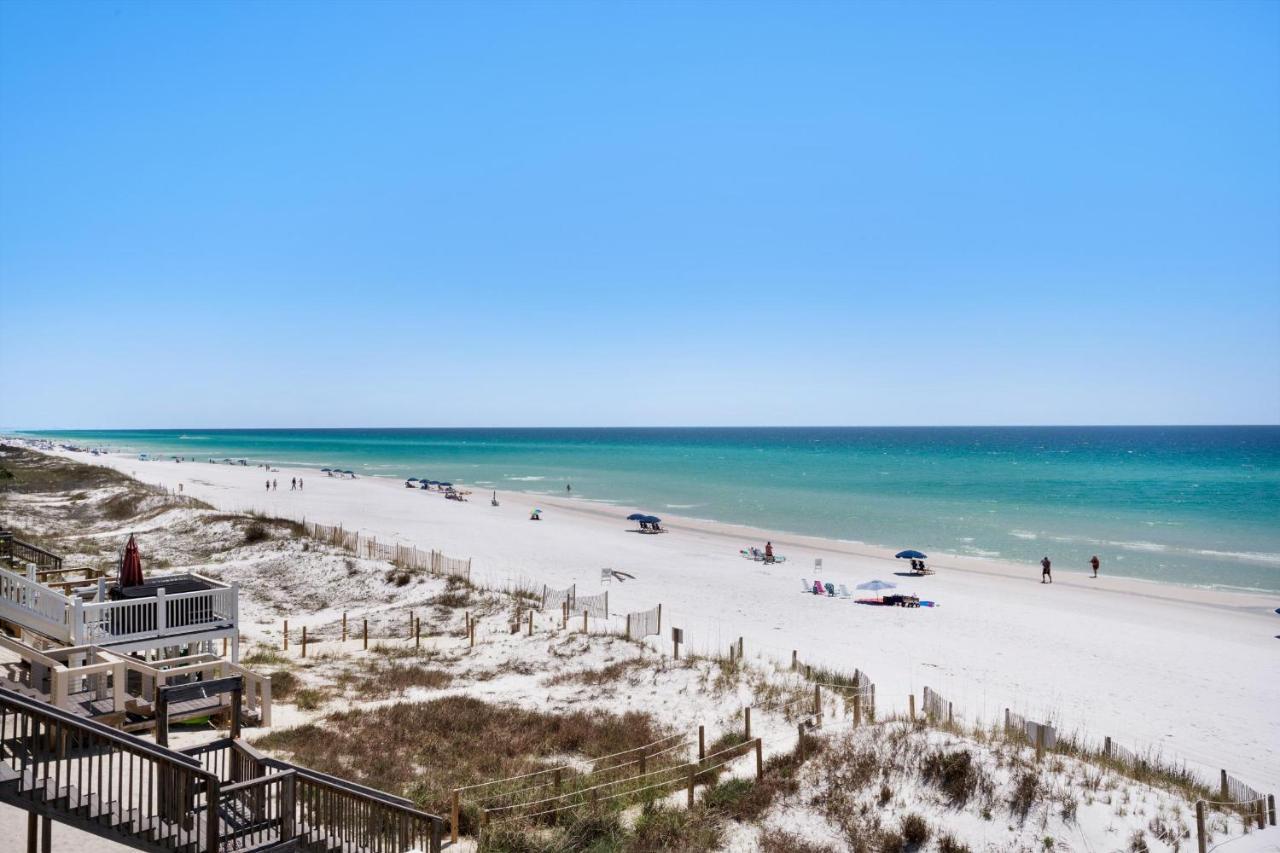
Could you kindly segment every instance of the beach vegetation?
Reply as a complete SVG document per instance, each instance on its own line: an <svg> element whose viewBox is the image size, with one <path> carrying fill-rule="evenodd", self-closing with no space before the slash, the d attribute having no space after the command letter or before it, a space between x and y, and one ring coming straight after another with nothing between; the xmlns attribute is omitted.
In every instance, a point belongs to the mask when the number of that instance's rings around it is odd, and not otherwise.
<svg viewBox="0 0 1280 853"><path fill-rule="evenodd" d="M950 834L946 833L939 837L937 844L938 853L972 853L971 848L958 840Z"/></svg>
<svg viewBox="0 0 1280 853"><path fill-rule="evenodd" d="M814 842L782 829L771 828L763 830L760 834L757 845L760 853L835 853L835 848L825 844Z"/></svg>
<svg viewBox="0 0 1280 853"><path fill-rule="evenodd" d="M918 814L911 813L904 816L901 821L901 835L908 849L920 849L929 839L931 832L930 828L926 820Z"/></svg>
<svg viewBox="0 0 1280 853"><path fill-rule="evenodd" d="M441 813L448 809L450 788L515 776L546 768L546 760L555 755L609 755L656 741L666 734L649 715L631 712L619 716L598 710L549 713L492 704L459 694L421 702L401 702L371 709L334 712L315 722L270 733L255 744L261 748L284 753L303 765L412 798L425 809ZM470 833L478 826L479 813L472 807L465 810L461 830ZM576 771L566 769L570 778Z"/></svg>

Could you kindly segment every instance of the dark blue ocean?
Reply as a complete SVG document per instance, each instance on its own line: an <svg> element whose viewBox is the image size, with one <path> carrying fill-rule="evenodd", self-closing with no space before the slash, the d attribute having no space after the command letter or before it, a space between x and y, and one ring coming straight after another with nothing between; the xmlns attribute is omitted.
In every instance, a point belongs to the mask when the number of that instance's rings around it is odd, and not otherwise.
<svg viewBox="0 0 1280 853"><path fill-rule="evenodd" d="M1183 584L1280 591L1280 427L1057 428L749 428L184 430L29 433L80 445L204 458L240 457L279 464L349 468L366 475L401 478L415 476L493 488L562 494L571 482L574 496L650 510L888 546L1035 562L1048 553L1059 568L1084 567L1090 555L1099 554L1106 573Z"/></svg>

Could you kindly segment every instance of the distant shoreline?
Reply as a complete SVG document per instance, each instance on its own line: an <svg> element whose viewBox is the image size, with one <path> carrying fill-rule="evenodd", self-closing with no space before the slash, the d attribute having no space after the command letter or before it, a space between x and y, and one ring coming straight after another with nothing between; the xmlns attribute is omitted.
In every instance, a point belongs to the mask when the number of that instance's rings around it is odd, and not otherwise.
<svg viewBox="0 0 1280 853"><path fill-rule="evenodd" d="M572 482L576 499L698 521L896 550L910 546L951 558L988 558L1034 568L1045 552L1062 568L1082 568L1093 552L1102 556L1104 574L1190 588L1259 593L1280 593L1280 533L1248 516L1271 504L1280 514L1280 428L1264 427L1127 427L675 428L337 429L83 431L22 433L21 438L206 458L241 458L312 469L335 463L369 477L435 476L486 489L498 488L548 499ZM1262 465L1254 465L1256 485L1241 480L1235 465L1204 452L1220 480L1203 512L1181 508L1196 492L1146 495L1148 480L1199 489L1203 471L1171 468L1177 447L1149 463L1120 456L1077 463L1094 444L1151 444L1151 430L1195 437L1236 430L1262 449ZM881 454L854 449L855 459L839 444L850 435L885 439L890 448ZM1062 498L1041 497L1037 465L1066 482ZM1113 477L1130 477L1134 484L1108 503L1093 505L1080 497L1117 491ZM999 431L988 461L966 454L969 441L991 441L990 430ZM931 457L931 440L946 434L948 445ZM1239 514L1217 508L1230 500L1242 505ZM1004 484L1006 471L1031 472ZM832 462L846 468L821 479ZM1072 443L1060 452L1049 440Z"/></svg>

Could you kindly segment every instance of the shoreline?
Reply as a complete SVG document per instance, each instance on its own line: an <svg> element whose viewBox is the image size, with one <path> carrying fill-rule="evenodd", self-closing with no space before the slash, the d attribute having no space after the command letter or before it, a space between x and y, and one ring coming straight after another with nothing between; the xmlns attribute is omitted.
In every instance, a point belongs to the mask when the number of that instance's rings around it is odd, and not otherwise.
<svg viewBox="0 0 1280 853"><path fill-rule="evenodd" d="M677 511L662 514L664 526L746 538L798 544L802 547L875 559L890 559L897 549L869 542L758 526L745 523L682 515ZM477 491L496 492L506 500L524 500L530 507L540 502L571 510L594 506L600 509L598 517L616 520L634 512L651 512L653 508L630 505L620 500L606 498L566 497L559 494L501 488L489 481L478 483L458 479L456 484ZM943 549L931 549L929 565L971 572L994 572L1004 576L1038 573L1038 561L1025 563L997 556L963 554ZM1186 590L1237 596L1275 597L1280 607L1280 590L1211 583L1194 583L1129 575L1114 570L1115 562L1109 561L1102 566L1101 577L1170 590ZM244 456L251 466L225 466L220 460L213 465L240 469L257 465L275 465L280 471L317 478L325 476L319 468L298 462L273 463ZM107 450L103 456L141 464L172 463L171 452L145 462L131 458L140 450ZM55 445L54 453L76 453L62 450L54 439L15 433L0 437L27 443L47 442ZM360 478L403 485L404 479L381 473L359 473ZM1064 567L1055 560L1054 575L1086 577L1088 570ZM209 466L210 462L193 460L179 464ZM1185 596L1169 595L1169 600L1185 600ZM621 515L615 516L605 510L615 510Z"/></svg>

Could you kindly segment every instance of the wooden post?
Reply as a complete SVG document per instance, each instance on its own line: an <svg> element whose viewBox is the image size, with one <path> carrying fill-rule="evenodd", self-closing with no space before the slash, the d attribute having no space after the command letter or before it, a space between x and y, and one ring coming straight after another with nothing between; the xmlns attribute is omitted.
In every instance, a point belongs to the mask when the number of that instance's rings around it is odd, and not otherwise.
<svg viewBox="0 0 1280 853"><path fill-rule="evenodd" d="M762 739L756 737L755 742L756 768L756 781L762 780L764 767L762 753Z"/></svg>
<svg viewBox="0 0 1280 853"><path fill-rule="evenodd" d="M953 703L948 700L947 707L947 718L948 724L952 724L954 719L953 714Z"/></svg>
<svg viewBox="0 0 1280 853"><path fill-rule="evenodd" d="M414 612L411 608L408 612L409 622L409 636L412 637L414 636L415 621Z"/></svg>
<svg viewBox="0 0 1280 853"><path fill-rule="evenodd" d="M694 805L695 795L695 772L693 766L689 765L687 773L687 808L692 809Z"/></svg>
<svg viewBox="0 0 1280 853"><path fill-rule="evenodd" d="M155 741L157 745L168 747L168 733L169 727L167 693L162 690L157 690L155 701Z"/></svg>
<svg viewBox="0 0 1280 853"><path fill-rule="evenodd" d="M347 613L345 610L342 615L342 641L345 643L347 640L348 632L347 617Z"/></svg>
<svg viewBox="0 0 1280 853"><path fill-rule="evenodd" d="M301 644L301 657L306 658L307 634L307 629L305 625L302 627Z"/></svg>
<svg viewBox="0 0 1280 853"><path fill-rule="evenodd" d="M1267 806L1269 817L1269 822L1271 826L1276 826L1276 816L1275 795L1267 795Z"/></svg>
<svg viewBox="0 0 1280 853"><path fill-rule="evenodd" d="M1196 827L1197 835L1198 853L1207 853L1207 842L1205 820L1205 806L1203 801L1197 801L1196 806Z"/></svg>
<svg viewBox="0 0 1280 853"><path fill-rule="evenodd" d="M363 649L367 651L368 649L368 620L366 617L363 621Z"/></svg>
<svg viewBox="0 0 1280 853"><path fill-rule="evenodd" d="M798 752L798 759L802 764L805 760L805 739L804 724L800 723L798 726L798 742L797 746Z"/></svg>
<svg viewBox="0 0 1280 853"><path fill-rule="evenodd" d="M1110 736L1106 736L1104 740L1104 755L1108 758L1110 758L1112 754L1112 740Z"/></svg>
<svg viewBox="0 0 1280 853"><path fill-rule="evenodd" d="M470 622L469 633L469 647L473 649L475 644L475 627L477 620L473 620Z"/></svg>
<svg viewBox="0 0 1280 853"><path fill-rule="evenodd" d="M231 711L230 734L231 738L235 740L240 738L242 722L243 688L244 681L242 677L237 686L231 693Z"/></svg>
<svg viewBox="0 0 1280 853"><path fill-rule="evenodd" d="M747 740L751 740L751 706L744 707L744 733Z"/></svg>
<svg viewBox="0 0 1280 853"><path fill-rule="evenodd" d="M589 633L588 620L588 611L584 609L582 613L583 619L583 633Z"/></svg>
<svg viewBox="0 0 1280 853"><path fill-rule="evenodd" d="M608 620L609 616L608 590L604 590L604 599L605 619Z"/></svg>
<svg viewBox="0 0 1280 853"><path fill-rule="evenodd" d="M806 680L812 680L812 669L811 665L805 664L805 676Z"/></svg>
<svg viewBox="0 0 1280 853"><path fill-rule="evenodd" d="M288 650L288 619L284 620L283 637L283 650L286 651Z"/></svg>
<svg viewBox="0 0 1280 853"><path fill-rule="evenodd" d="M1045 745L1045 726L1042 724L1036 724L1036 758L1037 762L1042 761Z"/></svg>
<svg viewBox="0 0 1280 853"><path fill-rule="evenodd" d="M531 609L528 614L528 636L531 637L533 636L533 630L534 614Z"/></svg>
<svg viewBox="0 0 1280 853"><path fill-rule="evenodd" d="M1230 797L1227 776L1227 772L1225 769L1221 769L1220 774L1220 790L1221 798L1224 802L1229 800Z"/></svg>
<svg viewBox="0 0 1280 853"><path fill-rule="evenodd" d="M862 698L860 692L855 692L854 697L854 726L857 727L861 726L862 720Z"/></svg>
<svg viewBox="0 0 1280 853"><path fill-rule="evenodd" d="M420 642L421 636L420 627L420 618L415 619L414 633L415 643L415 649L420 651Z"/></svg>
<svg viewBox="0 0 1280 853"><path fill-rule="evenodd" d="M27 853L36 853L38 844L38 818L36 812L28 812L27 843Z"/></svg>
<svg viewBox="0 0 1280 853"><path fill-rule="evenodd" d="M909 694L909 714L910 720L914 722L916 718L916 706L914 694Z"/></svg>
<svg viewBox="0 0 1280 853"><path fill-rule="evenodd" d="M631 615L629 612L626 617L626 635L627 639L631 639Z"/></svg>
<svg viewBox="0 0 1280 853"><path fill-rule="evenodd" d="M737 649L737 657L740 663L743 658L744 654L744 640L741 636L738 638Z"/></svg>
<svg viewBox="0 0 1280 853"><path fill-rule="evenodd" d="M704 725L699 725L698 730L698 756L700 764L705 758L705 729Z"/></svg>
<svg viewBox="0 0 1280 853"><path fill-rule="evenodd" d="M1004 707L1004 731L1006 736L1008 735L1011 727L1011 713L1009 707Z"/></svg>
<svg viewBox="0 0 1280 853"><path fill-rule="evenodd" d="M221 849L220 828L222 817L221 810L215 807L206 808L206 838L207 850L215 852ZM220 802L220 782L215 774L207 783L206 794L206 803L212 804Z"/></svg>
<svg viewBox="0 0 1280 853"><path fill-rule="evenodd" d="M228 652L228 640L225 636L222 641L222 656L225 658Z"/></svg>
<svg viewBox="0 0 1280 853"><path fill-rule="evenodd" d="M1267 816L1267 802L1263 799L1259 799L1256 804L1257 808L1257 819L1258 829L1261 830L1265 829Z"/></svg>
<svg viewBox="0 0 1280 853"><path fill-rule="evenodd" d="M660 602L657 606L657 629L660 636L662 625L662 605Z"/></svg>
<svg viewBox="0 0 1280 853"><path fill-rule="evenodd" d="M798 651L793 649L791 659L791 671L796 671L798 667Z"/></svg>
<svg viewBox="0 0 1280 853"><path fill-rule="evenodd" d="M815 717L821 717L821 697L820 693L821 689L820 685L814 684L813 709L813 713Z"/></svg>

